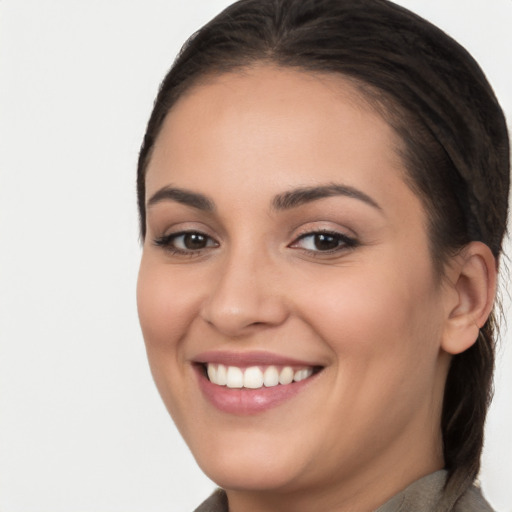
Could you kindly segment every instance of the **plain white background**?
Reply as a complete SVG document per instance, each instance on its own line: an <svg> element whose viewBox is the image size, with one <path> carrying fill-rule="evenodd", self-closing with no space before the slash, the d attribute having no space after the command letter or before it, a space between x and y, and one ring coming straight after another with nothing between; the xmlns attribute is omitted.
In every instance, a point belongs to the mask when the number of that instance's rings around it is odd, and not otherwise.
<svg viewBox="0 0 512 512"><path fill-rule="evenodd" d="M192 510L215 487L198 469L163 408L149 375L134 300L139 254L135 190L136 156L157 87L184 39L230 2L221 0L143 0L141 0L1 0L0 5L0 512L160 512ZM432 20L465 45L481 63L511 120L512 116L512 73L509 66L512 47L512 0L400 0L402 4ZM501 512L512 512L512 337L506 333L499 354L495 402L489 418L481 481L489 501Z"/></svg>

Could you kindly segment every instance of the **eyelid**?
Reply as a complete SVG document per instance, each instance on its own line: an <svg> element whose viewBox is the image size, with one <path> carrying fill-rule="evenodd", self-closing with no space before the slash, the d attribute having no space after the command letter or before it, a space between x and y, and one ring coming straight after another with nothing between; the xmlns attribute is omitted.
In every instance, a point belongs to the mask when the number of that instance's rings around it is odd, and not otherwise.
<svg viewBox="0 0 512 512"><path fill-rule="evenodd" d="M172 254L172 255L193 257L202 255L206 251L219 247L219 242L212 236L200 229L189 228L187 229L180 229L154 238L153 241L154 245L163 249ZM195 234L205 237L208 241L206 246L201 248L195 249L179 248L172 245L172 242L180 237ZM213 244L209 245L212 240Z"/></svg>
<svg viewBox="0 0 512 512"><path fill-rule="evenodd" d="M148 226L148 233L152 234L152 240L161 239L166 237L177 236L181 234L192 233L198 233L213 239L215 240L219 240L219 236L217 230L212 228L209 224L201 221L194 220L168 219L162 218L160 222L156 222L153 226Z"/></svg>
<svg viewBox="0 0 512 512"><path fill-rule="evenodd" d="M319 228L319 229L309 228L295 237L293 241L288 247L301 250L314 256L331 255L347 251L358 246L359 242L356 237L347 234L334 229ZM299 242L310 237L314 237L322 234L331 236L338 239L338 245L331 249L323 250L300 247Z"/></svg>

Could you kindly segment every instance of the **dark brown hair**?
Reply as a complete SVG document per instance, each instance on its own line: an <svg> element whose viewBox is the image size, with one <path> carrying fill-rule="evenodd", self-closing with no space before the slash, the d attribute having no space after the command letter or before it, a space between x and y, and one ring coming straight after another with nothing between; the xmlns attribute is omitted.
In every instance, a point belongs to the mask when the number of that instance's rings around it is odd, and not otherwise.
<svg viewBox="0 0 512 512"><path fill-rule="evenodd" d="M509 180L509 140L504 116L492 90L478 64L458 43L424 19L386 0L242 0L227 8L188 40L161 85L140 151L137 180L141 235L145 237L145 174L154 144L167 114L179 97L194 84L208 76L236 70L261 62L313 72L340 74L353 82L367 100L378 108L403 141L402 155L408 172L407 181L423 202L429 218L432 255L440 274L447 257L475 239L487 244L499 260L507 219ZM446 384L442 420L445 465L449 473L450 496L460 496L474 480L479 470L485 418L491 395L494 362L495 322L492 314L472 348L453 358Z"/></svg>

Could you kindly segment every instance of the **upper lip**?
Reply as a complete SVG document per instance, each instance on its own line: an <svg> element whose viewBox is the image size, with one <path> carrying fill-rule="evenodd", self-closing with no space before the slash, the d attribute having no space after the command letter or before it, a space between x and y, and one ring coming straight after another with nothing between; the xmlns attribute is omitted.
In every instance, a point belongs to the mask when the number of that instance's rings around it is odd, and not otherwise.
<svg viewBox="0 0 512 512"><path fill-rule="evenodd" d="M282 355L264 351L248 351L244 352L228 351L212 351L201 352L193 358L193 362L203 364L208 363L223 364L229 366L237 366L241 367L248 366L269 366L273 365L278 366L291 366L308 367L323 366L314 362L301 360Z"/></svg>

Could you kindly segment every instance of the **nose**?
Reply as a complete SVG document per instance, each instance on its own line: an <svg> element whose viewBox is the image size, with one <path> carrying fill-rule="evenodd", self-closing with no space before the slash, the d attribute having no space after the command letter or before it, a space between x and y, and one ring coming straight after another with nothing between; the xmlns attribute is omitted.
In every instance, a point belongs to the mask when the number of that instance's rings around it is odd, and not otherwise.
<svg viewBox="0 0 512 512"><path fill-rule="evenodd" d="M233 255L223 262L214 279L212 288L209 295L202 304L201 315L204 320L222 334L234 338L246 335L258 328L278 326L284 322L288 316L288 309L285 298L280 288L280 281L278 271L269 260L254 254Z"/></svg>

